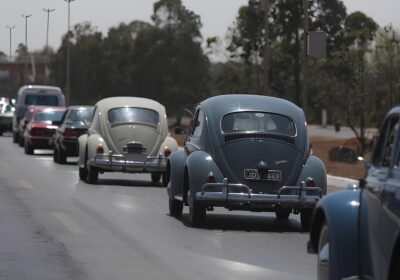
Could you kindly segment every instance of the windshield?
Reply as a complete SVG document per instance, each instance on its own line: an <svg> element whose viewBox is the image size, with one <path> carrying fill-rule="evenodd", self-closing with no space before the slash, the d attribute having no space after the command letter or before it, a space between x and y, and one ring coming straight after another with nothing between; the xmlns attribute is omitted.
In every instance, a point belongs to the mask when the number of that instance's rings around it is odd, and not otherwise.
<svg viewBox="0 0 400 280"><path fill-rule="evenodd" d="M117 108L109 110L108 115L108 121L111 123L116 123L133 122L144 123L154 125L159 125L159 116L157 112L153 110L149 109L142 108L128 107L122 108Z"/></svg>
<svg viewBox="0 0 400 280"><path fill-rule="evenodd" d="M37 112L34 117L34 121L40 122L43 121L61 121L64 111L49 111L47 112Z"/></svg>
<svg viewBox="0 0 400 280"><path fill-rule="evenodd" d="M91 119L92 119L93 111L92 109L74 109L69 112L69 113L66 120L66 123L81 123L86 124L90 123Z"/></svg>
<svg viewBox="0 0 400 280"><path fill-rule="evenodd" d="M222 120L221 126L223 133L250 132L275 133L279 134L283 134L289 136L296 136L296 129L293 121L286 117L281 115L269 113L261 112L236 112L224 116Z"/></svg>
<svg viewBox="0 0 400 280"><path fill-rule="evenodd" d="M57 96L47 95L42 95L28 94L30 95L26 95L26 97L25 101L26 105L36 105L53 106L57 106L59 105L59 101Z"/></svg>

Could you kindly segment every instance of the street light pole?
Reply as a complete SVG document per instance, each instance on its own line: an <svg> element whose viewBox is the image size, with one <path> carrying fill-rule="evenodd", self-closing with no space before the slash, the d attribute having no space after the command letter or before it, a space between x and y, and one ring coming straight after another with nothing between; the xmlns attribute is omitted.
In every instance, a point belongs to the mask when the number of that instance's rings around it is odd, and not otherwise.
<svg viewBox="0 0 400 280"><path fill-rule="evenodd" d="M5 27L9 29L10 43L9 58L10 64L12 61L12 31L15 27L14 25L12 26L7 25L7 26Z"/></svg>
<svg viewBox="0 0 400 280"><path fill-rule="evenodd" d="M28 30L28 26L27 21L28 23L28 18L31 17L31 14L27 15L23 14L21 16L25 18L25 46L27 51L28 51L27 38Z"/></svg>
<svg viewBox="0 0 400 280"><path fill-rule="evenodd" d="M265 0L265 35L264 56L264 93L266 96L269 95L269 50L270 52L269 43L269 0Z"/></svg>
<svg viewBox="0 0 400 280"><path fill-rule="evenodd" d="M308 37L309 33L308 20L308 8L309 0L303 0L304 20L304 42L303 63L303 74L302 95L302 105L304 113L307 118L308 102Z"/></svg>
<svg viewBox="0 0 400 280"><path fill-rule="evenodd" d="M70 3L76 0L63 0L68 3L68 24L67 31L68 29L67 38L67 56L66 79L66 95L67 103L71 102L70 101L70 45L69 41L70 31Z"/></svg>
<svg viewBox="0 0 400 280"><path fill-rule="evenodd" d="M43 9L43 11L47 12L47 25L46 40L46 48L45 50L47 54L48 51L48 46L49 30L49 25L50 13L54 11L56 9Z"/></svg>

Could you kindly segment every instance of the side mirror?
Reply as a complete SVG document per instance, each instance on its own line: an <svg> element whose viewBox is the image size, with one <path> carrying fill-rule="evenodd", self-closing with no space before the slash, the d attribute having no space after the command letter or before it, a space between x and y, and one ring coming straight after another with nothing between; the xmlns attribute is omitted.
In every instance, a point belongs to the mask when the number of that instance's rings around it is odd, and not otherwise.
<svg viewBox="0 0 400 280"><path fill-rule="evenodd" d="M176 127L175 130L175 134L180 135L184 134L186 132L180 127Z"/></svg>

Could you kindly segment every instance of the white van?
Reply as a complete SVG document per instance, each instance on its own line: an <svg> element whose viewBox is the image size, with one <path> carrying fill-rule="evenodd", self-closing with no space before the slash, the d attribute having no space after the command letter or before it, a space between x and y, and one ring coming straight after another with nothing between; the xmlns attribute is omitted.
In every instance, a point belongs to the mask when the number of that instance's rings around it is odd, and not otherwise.
<svg viewBox="0 0 400 280"><path fill-rule="evenodd" d="M65 107L65 98L60 88L51 86L39 85L27 85L20 88L17 94L16 101L16 106L14 115L13 120L13 139L14 143L18 143L19 133L19 122L24 116L27 106L35 105L48 106L58 106Z"/></svg>

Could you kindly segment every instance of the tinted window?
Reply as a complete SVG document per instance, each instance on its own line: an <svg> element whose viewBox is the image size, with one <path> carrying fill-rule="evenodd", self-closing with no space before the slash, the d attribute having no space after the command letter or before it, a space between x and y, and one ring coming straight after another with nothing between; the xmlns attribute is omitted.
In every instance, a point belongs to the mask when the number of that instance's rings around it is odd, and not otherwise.
<svg viewBox="0 0 400 280"><path fill-rule="evenodd" d="M196 121L193 122L193 129L192 136L195 137L200 137L203 128L204 122L204 115L202 110L199 110L198 115L197 113Z"/></svg>
<svg viewBox="0 0 400 280"><path fill-rule="evenodd" d="M86 124L90 123L90 122L92 118L93 110L89 109L74 109L70 111L65 122L68 123L82 123Z"/></svg>
<svg viewBox="0 0 400 280"><path fill-rule="evenodd" d="M49 111L47 112L39 112L35 113L34 117L34 121L59 121L62 119L64 112L62 111Z"/></svg>
<svg viewBox="0 0 400 280"><path fill-rule="evenodd" d="M108 113L108 121L111 123L121 123L130 122L145 123L155 125L159 125L159 116L157 112L149 109L142 108L128 107L123 108L119 108L111 109Z"/></svg>
<svg viewBox="0 0 400 280"><path fill-rule="evenodd" d="M40 95L28 94L30 95L26 95L25 102L26 105L36 105L53 106L57 106L59 105L58 98L57 96L45 95Z"/></svg>
<svg viewBox="0 0 400 280"><path fill-rule="evenodd" d="M290 136L296 136L296 129L293 121L286 117L281 115L274 114L262 112L235 112L227 115L223 117L221 125L222 131L226 133L247 132L251 131L265 133L275 133L282 134Z"/></svg>
<svg viewBox="0 0 400 280"><path fill-rule="evenodd" d="M395 116L387 120L381 132L375 151L373 159L373 165L387 167L390 165L391 158L394 150L395 139L400 125L398 116Z"/></svg>

